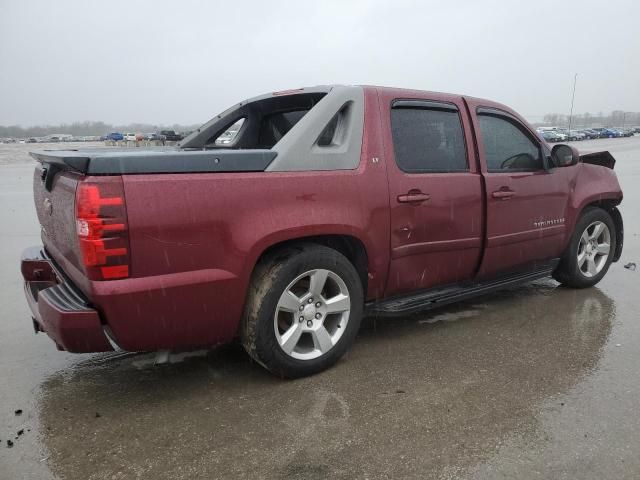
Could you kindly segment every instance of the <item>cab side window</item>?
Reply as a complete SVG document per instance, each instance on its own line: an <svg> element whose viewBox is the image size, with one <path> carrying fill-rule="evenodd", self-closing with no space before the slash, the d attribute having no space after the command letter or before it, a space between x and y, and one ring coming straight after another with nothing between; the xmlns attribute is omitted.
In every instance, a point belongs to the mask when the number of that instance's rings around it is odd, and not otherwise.
<svg viewBox="0 0 640 480"><path fill-rule="evenodd" d="M503 116L479 113L478 118L488 172L536 171L545 169L539 144L533 141L517 123Z"/></svg>
<svg viewBox="0 0 640 480"><path fill-rule="evenodd" d="M401 170L408 173L428 173L468 171L467 157L460 117L457 109L454 105L444 104L440 107L436 102L409 101L396 101L391 111L391 125L396 163Z"/></svg>

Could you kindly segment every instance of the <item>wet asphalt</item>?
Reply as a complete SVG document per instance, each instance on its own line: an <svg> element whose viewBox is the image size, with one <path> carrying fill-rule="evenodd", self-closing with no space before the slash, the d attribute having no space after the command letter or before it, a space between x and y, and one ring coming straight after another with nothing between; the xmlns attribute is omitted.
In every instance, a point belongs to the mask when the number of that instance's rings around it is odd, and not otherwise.
<svg viewBox="0 0 640 480"><path fill-rule="evenodd" d="M354 348L335 368L314 377L292 381L276 379L251 362L238 345L231 345L165 365L154 365L152 354L98 354L74 355L58 352L45 334L34 335L22 291L18 257L24 247L40 243L31 193L32 163L23 155L30 145L0 146L0 479L135 479L249 478L322 479L427 478L450 479L631 479L640 477L640 170L640 136L631 138L578 142L580 151L610 150L617 159L616 169L624 190L625 247L622 258L597 287L584 290L563 289L549 279L425 314L399 319L366 319ZM631 261L639 265L635 271L623 267Z"/></svg>

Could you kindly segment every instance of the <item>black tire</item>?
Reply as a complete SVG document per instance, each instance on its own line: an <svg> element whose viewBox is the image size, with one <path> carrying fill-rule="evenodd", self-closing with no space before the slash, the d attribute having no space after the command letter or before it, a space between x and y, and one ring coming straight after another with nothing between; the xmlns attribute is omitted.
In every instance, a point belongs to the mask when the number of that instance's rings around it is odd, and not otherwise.
<svg viewBox="0 0 640 480"><path fill-rule="evenodd" d="M563 256L559 265L553 274L554 278L563 285L574 288L585 288L590 287L598 283L608 271L613 258L617 242L615 226L611 215L606 211L600 208L594 207L588 207L584 211L576 224L575 229L570 242ZM610 238L610 247L609 254L601 270L596 274L590 277L585 274L578 266L578 255L581 237L587 228L594 223L598 221L604 223L609 230Z"/></svg>
<svg viewBox="0 0 640 480"><path fill-rule="evenodd" d="M360 325L364 304L362 284L357 271L347 258L335 250L324 246L310 243L302 243L291 247L287 247L268 255L257 265L252 277L240 330L240 338L245 349L251 357L274 374L286 378L295 378L315 374L332 366L344 355L355 339ZM317 269L326 269L336 274L346 285L351 302L346 327L339 338L330 350L316 358L303 360L292 357L281 348L275 333L274 318L280 297L292 281L307 272ZM292 321L296 321L295 314Z"/></svg>

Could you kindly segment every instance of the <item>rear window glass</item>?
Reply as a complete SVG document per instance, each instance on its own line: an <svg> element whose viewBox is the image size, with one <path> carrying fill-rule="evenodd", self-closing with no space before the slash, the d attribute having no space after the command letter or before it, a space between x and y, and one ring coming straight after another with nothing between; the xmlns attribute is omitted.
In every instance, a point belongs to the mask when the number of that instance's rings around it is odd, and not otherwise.
<svg viewBox="0 0 640 480"><path fill-rule="evenodd" d="M466 171L468 167L466 155L466 151L459 113L455 111L414 107L410 108L403 107L391 109L391 118L392 132L396 162L400 169L409 173L432 172L449 172Z"/></svg>
<svg viewBox="0 0 640 480"><path fill-rule="evenodd" d="M305 94L276 95L237 105L199 129L199 134L184 146L190 148L270 149L277 143L325 96L326 92L303 93ZM242 126L236 123L242 120Z"/></svg>
<svg viewBox="0 0 640 480"><path fill-rule="evenodd" d="M216 145L226 145L232 143L235 139L238 134L240 129L244 123L246 119L242 118L235 122L216 139L215 142Z"/></svg>
<svg viewBox="0 0 640 480"><path fill-rule="evenodd" d="M285 135L289 132L289 131L310 109L304 109L286 112L280 112L265 116L262 119L259 135L258 144L259 148L271 148Z"/></svg>

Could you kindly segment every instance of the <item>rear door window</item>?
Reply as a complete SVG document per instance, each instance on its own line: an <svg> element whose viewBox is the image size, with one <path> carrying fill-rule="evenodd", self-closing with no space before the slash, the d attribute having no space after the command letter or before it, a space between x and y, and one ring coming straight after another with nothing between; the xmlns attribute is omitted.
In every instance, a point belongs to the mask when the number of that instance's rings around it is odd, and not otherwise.
<svg viewBox="0 0 640 480"><path fill-rule="evenodd" d="M455 105L407 100L395 102L391 111L391 125L396 163L400 169L408 173L422 173L459 172L468 171L468 164L463 132L459 113Z"/></svg>

